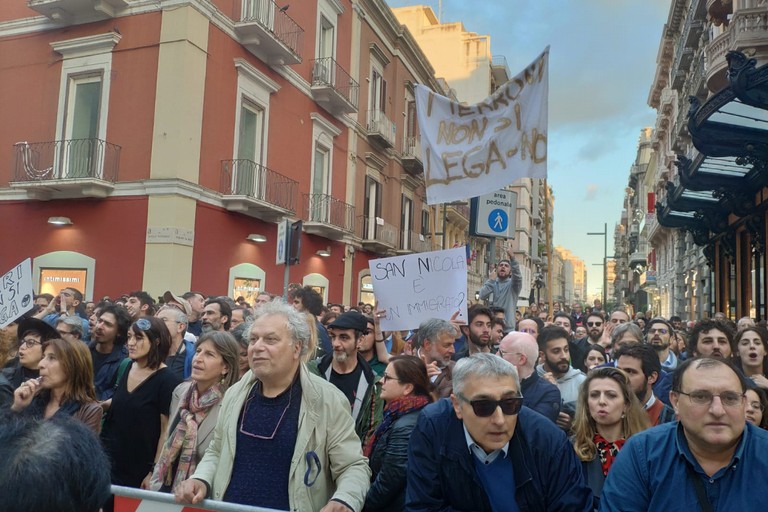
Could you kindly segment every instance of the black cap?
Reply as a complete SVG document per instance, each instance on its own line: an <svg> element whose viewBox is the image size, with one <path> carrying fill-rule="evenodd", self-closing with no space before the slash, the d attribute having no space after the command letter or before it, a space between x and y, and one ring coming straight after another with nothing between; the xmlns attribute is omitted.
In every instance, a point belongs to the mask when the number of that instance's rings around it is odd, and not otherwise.
<svg viewBox="0 0 768 512"><path fill-rule="evenodd" d="M25 318L18 324L18 340L20 341L26 333L33 331L39 333L42 341L46 341L50 339L58 338L59 336L55 328L51 326L43 320L36 318Z"/></svg>
<svg viewBox="0 0 768 512"><path fill-rule="evenodd" d="M365 316L356 311L352 310L339 315L333 322L328 325L328 328L353 329L363 332L367 329L368 322Z"/></svg>

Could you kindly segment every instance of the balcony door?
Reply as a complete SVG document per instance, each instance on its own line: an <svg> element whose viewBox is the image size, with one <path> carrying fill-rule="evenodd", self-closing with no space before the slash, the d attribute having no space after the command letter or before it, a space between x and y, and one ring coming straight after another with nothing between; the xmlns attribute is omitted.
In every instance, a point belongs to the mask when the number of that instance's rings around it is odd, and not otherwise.
<svg viewBox="0 0 768 512"><path fill-rule="evenodd" d="M320 144L316 144L314 152L314 162L310 203L310 220L318 222L326 223L330 222L331 211L330 196L330 150L326 147Z"/></svg>
<svg viewBox="0 0 768 512"><path fill-rule="evenodd" d="M244 99L241 106L238 137L237 159L233 169L233 190L235 194L251 196L260 199L264 199L266 188L266 174L263 168L262 164L264 129L264 109Z"/></svg>
<svg viewBox="0 0 768 512"><path fill-rule="evenodd" d="M365 202L364 207L365 240L375 240L377 237L377 220L381 215L380 184L370 176L366 176Z"/></svg>
<svg viewBox="0 0 768 512"><path fill-rule="evenodd" d="M64 131L64 136L59 149L60 161L63 165L60 169L59 178L102 178L103 142L98 139L99 133L99 125L102 91L102 75L91 75L87 76L71 77L68 84L66 113Z"/></svg>

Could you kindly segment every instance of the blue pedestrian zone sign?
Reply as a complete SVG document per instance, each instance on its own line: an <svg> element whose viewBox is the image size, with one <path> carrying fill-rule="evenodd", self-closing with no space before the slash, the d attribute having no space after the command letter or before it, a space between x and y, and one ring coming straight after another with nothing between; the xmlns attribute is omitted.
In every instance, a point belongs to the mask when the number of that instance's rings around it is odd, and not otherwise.
<svg viewBox="0 0 768 512"><path fill-rule="evenodd" d="M509 190L501 190L471 199L470 204L470 235L494 238L515 238L515 215L517 203L517 193Z"/></svg>
<svg viewBox="0 0 768 512"><path fill-rule="evenodd" d="M506 211L499 209L495 209L491 211L488 217L488 224L492 231L499 233L503 233L507 230L508 224L508 215Z"/></svg>

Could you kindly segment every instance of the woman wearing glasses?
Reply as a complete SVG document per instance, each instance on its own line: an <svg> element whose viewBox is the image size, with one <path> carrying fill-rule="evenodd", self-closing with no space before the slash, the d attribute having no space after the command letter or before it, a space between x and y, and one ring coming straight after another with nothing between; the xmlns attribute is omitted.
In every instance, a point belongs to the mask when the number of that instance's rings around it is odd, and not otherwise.
<svg viewBox="0 0 768 512"><path fill-rule="evenodd" d="M17 332L18 332L19 347L17 352L18 362L11 367L4 369L3 373L10 383L13 389L17 389L22 383L30 379L35 379L39 377L39 371L38 366L43 357L43 342L58 337L56 330L44 321L34 318L26 318L19 323Z"/></svg>
<svg viewBox="0 0 768 512"><path fill-rule="evenodd" d="M172 393L180 381L164 364L171 344L170 334L163 320L153 317L142 317L129 327L126 346L131 363L118 382L112 399L108 403L108 410L102 431L102 438L106 451L112 462L112 484L138 488L145 479L148 485L155 461L162 448L161 434L165 433Z"/></svg>
<svg viewBox="0 0 768 512"><path fill-rule="evenodd" d="M582 384L577 402L572 441L577 455L582 462L582 469L588 484L594 494L594 510L598 509L604 481L616 456L628 438L649 427L648 417L631 388L628 375L617 368L606 367L592 370Z"/></svg>
<svg viewBox="0 0 768 512"><path fill-rule="evenodd" d="M762 327L755 326L745 328L738 332L735 338L735 344L737 349L736 358L737 365L741 368L745 376L749 379L753 381L756 386L764 389L768 389L768 379L766 375L768 371L768 334Z"/></svg>
<svg viewBox="0 0 768 512"><path fill-rule="evenodd" d="M45 341L42 345L43 356L39 363L39 377L22 383L15 391L13 404L11 410L35 417L48 419L54 417L71 416L81 421L98 435L101 429L102 409L96 399L93 377L93 367L90 352L86 344L81 342L74 343L57 338Z"/></svg>
<svg viewBox="0 0 768 512"><path fill-rule="evenodd" d="M195 346L195 354L192 361L192 371L190 380L183 382L174 390L170 411L171 424L162 450L155 466L150 485L150 489L166 492L175 492L177 485L191 476L213 437L213 431L216 424L223 396L227 388L239 380L239 343L227 332L214 331L205 333L199 338Z"/></svg>
<svg viewBox="0 0 768 512"><path fill-rule="evenodd" d="M409 439L421 410L434 399L429 392L430 384L425 363L416 356L401 355L391 358L381 379L381 398L385 400L386 404L381 423L364 449L365 454L368 458L372 472L372 483L366 497L364 511L399 511L404 510L406 482L406 465Z"/></svg>
<svg viewBox="0 0 768 512"><path fill-rule="evenodd" d="M768 415L765 414L766 407L768 407L768 396L764 390L759 388L754 389L747 389L745 394L746 400L746 421L756 426L764 429L768 429Z"/></svg>

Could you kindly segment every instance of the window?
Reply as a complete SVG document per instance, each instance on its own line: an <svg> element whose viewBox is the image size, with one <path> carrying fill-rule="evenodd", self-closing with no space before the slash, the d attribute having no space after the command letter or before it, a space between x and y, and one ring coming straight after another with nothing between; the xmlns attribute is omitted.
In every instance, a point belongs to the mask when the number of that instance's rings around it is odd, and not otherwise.
<svg viewBox="0 0 768 512"><path fill-rule="evenodd" d="M333 139L340 134L340 130L318 113L311 113L310 117L313 122L313 137L314 145L312 161L312 169L309 212L310 220L321 222L328 222L330 218L330 203L327 196L331 196L332 184L332 175L333 161L332 157Z"/></svg>
<svg viewBox="0 0 768 512"><path fill-rule="evenodd" d="M381 215L381 187L380 183L370 176L366 176L364 211L364 218L366 229L365 234L365 238L369 240L377 238L377 220Z"/></svg>
<svg viewBox="0 0 768 512"><path fill-rule="evenodd" d="M386 82L383 77L383 70L380 68L374 67L371 72L371 76L369 96L369 110L385 113Z"/></svg>
<svg viewBox="0 0 768 512"><path fill-rule="evenodd" d="M317 54L317 59L329 58L335 58L335 27L325 16L321 15L320 20L318 33Z"/></svg>
<svg viewBox="0 0 768 512"><path fill-rule="evenodd" d="M237 298L242 296L246 302L252 305L256 303L256 299L260 291L260 280L240 277L235 277L231 297Z"/></svg>
<svg viewBox="0 0 768 512"><path fill-rule="evenodd" d="M109 90L110 86L112 50L122 37L118 34L112 32L103 34L51 43L52 49L63 56L57 117L56 140L59 141L55 158L55 172L57 177L68 178L103 177L104 143L106 138Z"/></svg>
<svg viewBox="0 0 768 512"><path fill-rule="evenodd" d="M421 228L420 233L425 237L430 234L430 211L427 209L423 209L421 215Z"/></svg>
<svg viewBox="0 0 768 512"><path fill-rule="evenodd" d="M262 198L266 187L265 181L266 177L262 165L264 122L264 109L244 99L241 107L238 134L237 158L233 166L233 189L236 194Z"/></svg>
<svg viewBox="0 0 768 512"><path fill-rule="evenodd" d="M412 199L404 195L403 194L401 206L401 248L404 250L411 250L411 243L410 236L412 228L413 203Z"/></svg>
<svg viewBox="0 0 768 512"><path fill-rule="evenodd" d="M229 268L228 285L232 293L231 297L236 298L242 295L248 303L253 304L258 293L266 289L266 275L263 269L253 264L247 263L242 263Z"/></svg>
<svg viewBox="0 0 768 512"><path fill-rule="evenodd" d="M51 293L55 296L63 287L71 287L77 289L87 298L92 298L94 293L95 265L95 259L80 253L69 251L56 251L41 255L33 259L32 266L33 283L38 283L38 293Z"/></svg>
<svg viewBox="0 0 768 512"><path fill-rule="evenodd" d="M63 156L62 177L76 178L93 177L99 177L99 172L101 168L101 154L99 140L99 114L101 102L102 79L100 74L95 76L70 76L68 81L67 102L65 114L64 141L60 150Z"/></svg>
<svg viewBox="0 0 768 512"><path fill-rule="evenodd" d="M234 63L238 73L237 108L235 118L235 132L233 153L234 157L231 180L233 193L263 199L266 192L266 173L262 165L267 161L269 113L271 95L279 90L279 85L243 59L235 59Z"/></svg>

